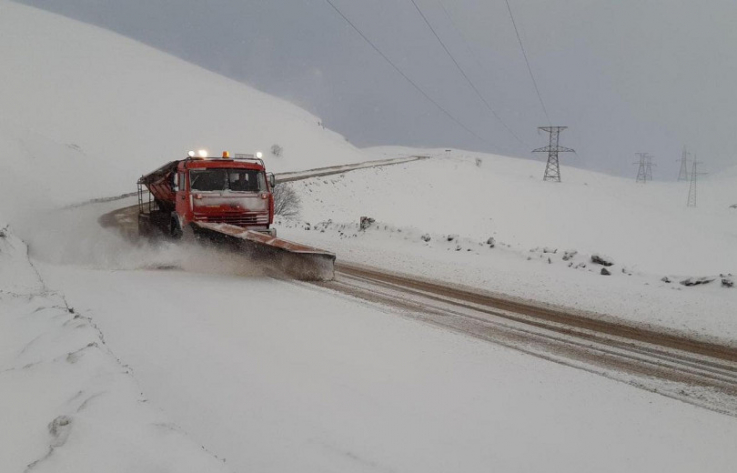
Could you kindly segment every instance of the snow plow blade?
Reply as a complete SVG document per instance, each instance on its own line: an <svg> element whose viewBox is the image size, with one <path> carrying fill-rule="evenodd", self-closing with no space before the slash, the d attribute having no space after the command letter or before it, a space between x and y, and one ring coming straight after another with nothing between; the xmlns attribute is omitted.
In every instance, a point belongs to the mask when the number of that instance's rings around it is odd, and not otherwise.
<svg viewBox="0 0 737 473"><path fill-rule="evenodd" d="M269 260L269 265L287 275L296 279L310 281L328 281L334 279L334 264L336 257L334 253L271 236L267 234L249 230L234 225L217 223L195 222L192 224L196 232L216 240L227 242L240 250L245 250L255 259L265 258Z"/></svg>

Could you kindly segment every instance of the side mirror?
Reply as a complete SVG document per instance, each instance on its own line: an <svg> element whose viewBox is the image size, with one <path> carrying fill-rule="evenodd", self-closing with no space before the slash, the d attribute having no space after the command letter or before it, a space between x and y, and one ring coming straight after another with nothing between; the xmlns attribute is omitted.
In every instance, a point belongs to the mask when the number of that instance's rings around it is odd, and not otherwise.
<svg viewBox="0 0 737 473"><path fill-rule="evenodd" d="M175 192L179 191L178 174L176 173L171 175L171 187L174 192Z"/></svg>
<svg viewBox="0 0 737 473"><path fill-rule="evenodd" d="M271 188L274 188L276 186L276 182L275 175L272 173L268 173L268 177L269 183Z"/></svg>

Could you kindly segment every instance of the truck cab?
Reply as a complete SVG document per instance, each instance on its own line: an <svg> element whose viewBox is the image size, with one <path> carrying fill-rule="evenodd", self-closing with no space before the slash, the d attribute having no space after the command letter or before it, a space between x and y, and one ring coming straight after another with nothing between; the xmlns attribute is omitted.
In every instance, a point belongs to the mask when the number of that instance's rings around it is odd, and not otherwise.
<svg viewBox="0 0 737 473"><path fill-rule="evenodd" d="M274 215L273 189L275 182L273 174L267 174L263 160L249 155L236 155L234 159L225 151L222 157L192 156L182 160L174 161L139 179L139 191L142 185L146 186L153 197L155 206L148 205L150 210L161 214L152 220L164 221L168 215L168 232L177 239L194 223L200 222L228 224L276 236L272 228ZM146 213L142 205L141 211Z"/></svg>

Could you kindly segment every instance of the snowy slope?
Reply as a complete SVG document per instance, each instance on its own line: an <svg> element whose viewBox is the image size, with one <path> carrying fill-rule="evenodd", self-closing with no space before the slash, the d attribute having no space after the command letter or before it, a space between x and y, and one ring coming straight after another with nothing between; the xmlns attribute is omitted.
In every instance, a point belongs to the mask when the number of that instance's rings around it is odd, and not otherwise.
<svg viewBox="0 0 737 473"><path fill-rule="evenodd" d="M252 153L259 149L266 153L268 167L274 171L293 171L312 167L346 163L364 159L361 153L337 134L319 126L320 119L285 101L265 94L108 31L4 0L0 0L0 144L3 150L1 184L18 183L20 190L26 190L59 204L134 191L136 178L170 160L183 157L189 149L206 148L217 154L223 150ZM285 149L282 158L271 157L268 151L274 143Z"/></svg>
<svg viewBox="0 0 737 473"><path fill-rule="evenodd" d="M0 234L0 404L0 470L4 472L107 472L228 471L223 464L192 441L156 409L147 404L129 368L121 363L110 351L90 314L82 315L69 305L63 296L50 291L27 258L25 244L4 229Z"/></svg>
<svg viewBox="0 0 737 473"><path fill-rule="evenodd" d="M711 273L737 269L737 252L733 251L737 229L737 211L728 207L737 202L737 178L725 173L712 176L699 182L698 208L687 208L688 183L658 182L638 185L632 180L564 166L562 170L564 182L560 184L541 181L544 165L531 161L477 153L400 149L393 150L395 155L414 153L430 154L441 158L406 167L366 171L361 175L348 175L340 187L349 189L324 197L340 200L344 205L329 208L330 217L344 221L355 220L356 208L391 225L411 227L440 234L457 234L479 241L492 237L523 250L546 246L565 250L574 249L584 253L602 252L630 268L662 273ZM315 205L304 216L313 220L325 214L323 206ZM481 166L474 165L476 157L482 160Z"/></svg>
<svg viewBox="0 0 737 473"><path fill-rule="evenodd" d="M459 151L384 148L370 150L374 155L397 156L411 154L431 155L435 158L403 165L358 171L293 183L302 200L301 221L283 221L281 235L335 250L342 259L482 288L491 291L623 318L636 322L723 338L729 343L737 339L737 290L721 287L721 274L737 274L737 209L729 207L737 201L737 176L733 170L707 177L699 183L697 208L687 208L688 182L638 184L630 180L563 166L563 184L541 181L544 164L531 161ZM600 275L602 266L590 262L593 254L602 254L613 261L608 278ZM687 288L677 282L702 275L715 279L710 285ZM374 227L364 233L357 230L360 215L377 219ZM490 237L496 241L493 250L487 243ZM671 283L660 280L667 275Z"/></svg>

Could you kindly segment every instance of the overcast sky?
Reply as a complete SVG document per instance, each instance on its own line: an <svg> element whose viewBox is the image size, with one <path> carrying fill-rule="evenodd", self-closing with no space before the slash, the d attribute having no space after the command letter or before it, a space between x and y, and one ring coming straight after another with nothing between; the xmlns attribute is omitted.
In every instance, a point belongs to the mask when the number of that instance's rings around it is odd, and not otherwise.
<svg viewBox="0 0 737 473"><path fill-rule="evenodd" d="M462 148L532 158L531 149L546 145L546 137L535 128L548 124L529 75L504 0L415 0L449 50L499 117L522 141L516 139L481 101L457 69L410 0L331 0L352 22L433 99L483 140L464 130L413 88L323 0L20 0L30 4L115 31L262 90L287 99L321 117L326 126L341 133L358 146L393 144ZM711 172L737 164L737 0L509 0L544 102L554 125L566 125L561 144L576 149L578 155L563 155L563 163L627 176L636 174L634 152L650 152L656 159L655 179L676 179L682 146L688 146Z"/></svg>

